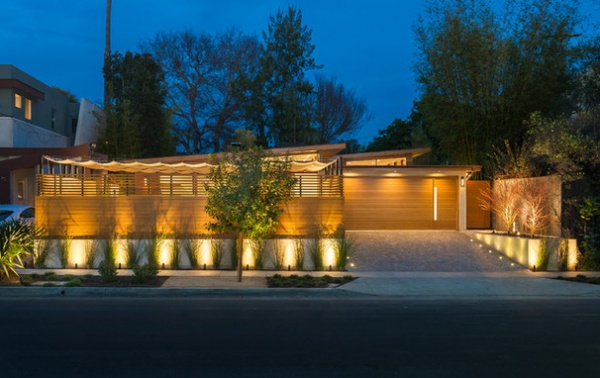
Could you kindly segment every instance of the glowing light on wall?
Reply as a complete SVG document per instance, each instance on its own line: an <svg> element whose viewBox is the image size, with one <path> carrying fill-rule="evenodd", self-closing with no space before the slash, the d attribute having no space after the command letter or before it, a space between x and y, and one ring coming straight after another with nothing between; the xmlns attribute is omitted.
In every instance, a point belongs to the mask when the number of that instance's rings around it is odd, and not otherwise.
<svg viewBox="0 0 600 378"><path fill-rule="evenodd" d="M296 264L295 259L295 254L294 252L295 248L294 240L288 239L284 239L280 241L280 242L284 252L284 265L287 269L288 266L293 267L295 267Z"/></svg>
<svg viewBox="0 0 600 378"><path fill-rule="evenodd" d="M165 239L159 245L159 260L158 262L161 267L163 263L166 267L168 267L170 263L170 259L172 251L173 245L173 240L169 239Z"/></svg>
<svg viewBox="0 0 600 378"><path fill-rule="evenodd" d="M199 262L202 266L205 264L211 266L209 265L214 265L214 262L212 258L211 248L212 248L211 244L212 240L200 240L198 241L199 249ZM215 240L215 244L216 243L220 242L217 240Z"/></svg>
<svg viewBox="0 0 600 378"><path fill-rule="evenodd" d="M118 267L120 263L122 267L126 267L127 257L127 245L128 241L124 239L119 239L114 241L115 249L115 262Z"/></svg>
<svg viewBox="0 0 600 378"><path fill-rule="evenodd" d="M323 242L323 262L326 269L330 266L335 267L335 255L334 242L336 242L332 239L324 239Z"/></svg>
<svg viewBox="0 0 600 378"><path fill-rule="evenodd" d="M85 267L86 257L86 252L88 249L88 243L92 243L92 240L78 239L72 239L70 242L69 259L69 263L74 267L76 263L80 267Z"/></svg>
<svg viewBox="0 0 600 378"><path fill-rule="evenodd" d="M254 267L254 260L252 251L251 246L251 240L247 239L244 239L243 257L242 262L243 268L245 268L247 264L251 267Z"/></svg>
<svg viewBox="0 0 600 378"><path fill-rule="evenodd" d="M434 208L433 209L433 213L434 221L437 221L438 215L438 202L437 187L434 186L433 191L433 197L434 205L433 203Z"/></svg>

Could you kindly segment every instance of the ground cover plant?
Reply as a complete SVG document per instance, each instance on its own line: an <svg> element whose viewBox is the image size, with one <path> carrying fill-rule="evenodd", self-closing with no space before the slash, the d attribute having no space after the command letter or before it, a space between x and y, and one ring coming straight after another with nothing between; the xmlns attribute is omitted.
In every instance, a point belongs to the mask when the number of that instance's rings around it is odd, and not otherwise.
<svg viewBox="0 0 600 378"><path fill-rule="evenodd" d="M355 279L353 276L348 275L341 277L334 277L327 275L321 277L317 277L309 275L305 275L301 276L297 275L284 276L277 274L267 278L267 283L269 288L325 288L333 286L339 286L347 283Z"/></svg>
<svg viewBox="0 0 600 378"><path fill-rule="evenodd" d="M556 279L560 280L564 280L574 282L578 282L583 283L600 285L600 277L586 277L588 276L581 274L576 275L578 276L573 277L569 277L557 276Z"/></svg>

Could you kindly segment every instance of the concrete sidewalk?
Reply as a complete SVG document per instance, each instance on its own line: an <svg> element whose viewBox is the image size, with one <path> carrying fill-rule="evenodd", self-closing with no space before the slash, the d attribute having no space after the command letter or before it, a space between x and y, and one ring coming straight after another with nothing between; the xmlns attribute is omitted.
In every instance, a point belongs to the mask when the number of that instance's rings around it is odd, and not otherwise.
<svg viewBox="0 0 600 378"><path fill-rule="evenodd" d="M509 272L333 272L244 271L243 283L238 283L235 279L236 271L189 271L183 270L169 271L163 270L158 274L170 277L161 288L130 288L0 287L0 297L59 297L63 296L90 297L156 297L257 298L338 298L369 297L378 298L445 299L470 298L482 299L521 298L549 298L600 299L600 285L595 285L548 279L559 276L574 276L579 273L589 276L599 276L600 272L531 272L527 271ZM359 278L345 285L336 288L322 289L268 289L264 278L277 273L284 275L294 274L329 275L336 276L353 275ZM95 270L76 269L58 270L58 274L73 274L77 275L98 274ZM50 270L20 269L22 274L43 273ZM119 275L132 275L131 270L119 270Z"/></svg>

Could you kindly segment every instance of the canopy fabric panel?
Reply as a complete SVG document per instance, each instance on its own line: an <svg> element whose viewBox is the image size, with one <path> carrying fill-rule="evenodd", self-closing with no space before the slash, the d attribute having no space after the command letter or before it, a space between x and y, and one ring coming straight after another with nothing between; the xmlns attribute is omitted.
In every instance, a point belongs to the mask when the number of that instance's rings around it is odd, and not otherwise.
<svg viewBox="0 0 600 378"><path fill-rule="evenodd" d="M111 172L143 173L152 174L168 174L166 175L180 174L184 175L189 174L196 174L207 175L215 165L204 163L195 164L177 163L170 164L162 163L152 163L130 162L126 163L114 161L104 163L90 160L86 161L80 161L69 159L61 159L44 156L44 160L54 164L67 165ZM334 163L324 163L313 161L311 162L291 162L291 172L295 173L306 172L319 172Z"/></svg>

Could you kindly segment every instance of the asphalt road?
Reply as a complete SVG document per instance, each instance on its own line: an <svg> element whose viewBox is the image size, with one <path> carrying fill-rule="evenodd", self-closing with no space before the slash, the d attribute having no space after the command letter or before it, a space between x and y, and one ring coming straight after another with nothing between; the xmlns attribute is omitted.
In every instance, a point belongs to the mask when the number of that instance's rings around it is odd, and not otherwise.
<svg viewBox="0 0 600 378"><path fill-rule="evenodd" d="M2 327L0 346L0 377L7 377L291 377L546 377L597 376L600 356L600 300L479 300L297 299L293 300L271 299L103 299L71 298L43 299L0 299L0 323Z"/></svg>

